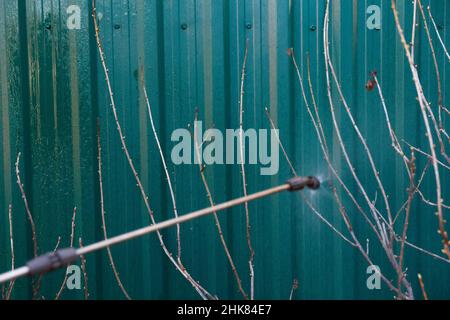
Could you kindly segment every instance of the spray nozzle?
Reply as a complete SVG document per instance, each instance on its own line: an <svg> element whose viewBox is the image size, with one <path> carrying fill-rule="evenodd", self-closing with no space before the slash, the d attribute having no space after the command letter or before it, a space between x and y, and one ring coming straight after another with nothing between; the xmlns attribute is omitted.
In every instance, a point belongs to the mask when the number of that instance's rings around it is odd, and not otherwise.
<svg viewBox="0 0 450 320"><path fill-rule="evenodd" d="M321 184L318 178L311 176L307 176L309 177L298 177L290 179L287 183L290 185L290 191L300 191L304 189L304 188L308 188L312 190L317 190L320 188Z"/></svg>

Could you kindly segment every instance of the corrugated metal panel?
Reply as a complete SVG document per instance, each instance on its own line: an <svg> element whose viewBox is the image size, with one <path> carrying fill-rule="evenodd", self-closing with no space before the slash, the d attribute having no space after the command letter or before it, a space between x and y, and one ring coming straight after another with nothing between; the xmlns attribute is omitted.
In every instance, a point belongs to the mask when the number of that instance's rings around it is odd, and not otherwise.
<svg viewBox="0 0 450 320"><path fill-rule="evenodd" d="M245 128L269 128L263 109L270 105L271 114L281 130L281 138L300 173L327 176L327 168L303 104L287 49L293 47L302 70L306 70L306 54L310 53L314 87L329 137L333 134L328 108L324 70L322 36L325 1L275 0L218 1L200 0L99 0L100 26L120 116L132 156L138 168L158 221L172 217L170 199L156 147L150 129L145 102L138 83L141 67L144 72L164 150L168 156L171 150L170 135L174 129L186 127L193 121L196 107L208 127L237 128L240 75L246 39L250 39L250 47L245 100ZM109 233L113 235L149 224L148 217L121 149L97 52L90 13L90 1L72 0L10 1L0 0L0 89L1 113L0 268L6 271L10 266L7 206L13 204L17 265L33 255L28 224L13 170L17 152L23 153L22 175L37 228L40 252L52 250L61 235L63 247L68 245L73 206L78 206L76 236L89 243L102 238L96 159L96 118L100 118L104 156L105 196ZM371 71L378 71L399 137L426 147L423 127L403 49L397 37L389 1L332 1L332 53L344 90L362 130L373 149L394 208L399 208L405 200L408 183L400 161L395 161L387 131L379 129L384 122L378 96L363 89ZM298 278L300 285L296 298L380 298L393 296L388 290L370 291L366 288L366 264L359 254L332 234L299 199L287 194L250 204L253 240L255 249L256 298L288 298L293 280ZM131 242L112 250L122 279L132 298L196 298L195 293L163 255L155 236ZM218 238L213 219L207 218L182 226L183 257L185 265L196 279L221 298L239 298L235 283ZM448 298L450 275L448 265L408 250L408 273L418 294L415 274L422 271L432 298ZM170 166L180 213L208 205L197 166ZM240 208L220 217L245 288L249 288L244 210ZM122 298L104 252L87 258L90 298ZM216 203L242 195L238 166L213 166L206 171ZM414 206L410 239L437 253L440 247L433 210L416 202ZM433 65L424 32L420 30L417 51L418 62L428 95L433 97L436 86ZM283 182L290 174L287 164L281 159L280 174L274 177L261 177L257 167L247 166L250 193ZM332 222L344 229L330 193L325 190L310 198ZM445 1L432 1L435 17L442 26L446 41L450 44L450 5ZM380 31L366 29L366 8L373 3L382 7L383 25ZM362 159L362 149L343 113L344 136L353 159ZM63 281L63 272L44 278L42 295L52 299ZM67 7L75 4L81 8L81 30L67 30ZM411 29L412 1L398 1L406 31ZM30 282L19 280L13 298L30 298ZM449 65L438 51L444 88L449 92ZM366 161L356 161L356 168L366 185L372 181ZM371 253L383 268L389 268L374 244ZM344 170L338 146L333 146L336 168ZM175 232L164 233L171 249L175 249ZM65 291L63 298L82 298L82 292ZM443 175L444 195L448 195L449 171ZM424 189L429 190L433 184L431 178L424 181ZM362 222L355 222L355 228L365 228ZM368 191L375 195L375 186Z"/></svg>

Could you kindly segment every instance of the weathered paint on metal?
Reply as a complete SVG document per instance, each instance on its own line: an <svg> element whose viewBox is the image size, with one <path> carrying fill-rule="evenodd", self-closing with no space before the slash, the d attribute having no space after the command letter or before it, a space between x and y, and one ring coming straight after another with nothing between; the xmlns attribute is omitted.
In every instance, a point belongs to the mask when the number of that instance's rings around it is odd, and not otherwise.
<svg viewBox="0 0 450 320"><path fill-rule="evenodd" d="M306 54L310 55L313 84L328 136L333 139L326 92L322 38L325 1L302 0L97 0L101 33L119 112L130 150L158 221L172 217L169 193L150 126L143 94L137 79L144 73L165 155L169 156L173 145L170 141L171 131L192 124L196 108L207 126L221 129L238 127L240 73L247 38L250 44L245 89L245 128L270 128L264 113L266 106L281 132L281 137L300 174L314 174L327 178L328 172L301 97L293 66L287 53L288 48L294 48L302 72L306 74ZM32 256L30 230L14 173L14 165L18 152L22 153L21 173L36 225L40 252L52 250L61 236L61 246L68 246L73 206L78 208L75 239L82 237L85 244L102 239L97 172L96 123L99 117L102 132L105 196L108 232L113 235L147 225L149 218L122 152L96 47L91 16L91 2L82 0L0 0L0 150L0 270L10 269L8 205L12 203L17 267ZM408 184L401 162L395 158L387 131L382 130L383 115L378 96L364 89L371 71L378 71L398 136L419 145L426 146L422 123L403 49L396 33L389 0L334 0L332 4L331 28L332 54L345 94L374 154L394 207L399 208L405 199ZM255 251L255 281L256 298L288 299L294 278L299 280L298 299L331 298L389 298L393 295L384 286L382 291L369 291L366 286L366 263L358 253L337 237L313 215L300 199L291 195L281 195L249 205ZM163 255L156 237L148 237L112 249L123 283L133 298L196 298L195 292ZM182 252L185 265L197 281L221 298L240 298L211 217L182 226ZM449 298L449 266L408 249L407 256L408 274L418 294L417 273L422 272L432 298ZM169 162L180 213L209 205L196 166L174 166ZM239 207L220 217L230 248L247 292L249 284L244 210ZM112 273L106 253L100 253L87 258L90 299L123 298ZM216 204L242 195L239 166L216 166L205 169ZM440 245L433 210L416 202L413 207L410 240L438 253ZM429 96L436 95L436 84L432 60L423 31L419 31L416 50L421 74ZM364 183L370 186L373 179L347 118L342 114L340 120L349 150ZM281 168L278 176L262 177L257 166L247 166L248 188L251 193L283 182L290 176L288 165L280 158ZM328 190L307 195L334 224L345 229ZM450 44L450 2L430 1L446 42ZM44 278L41 295L51 300L61 285L64 274L63 270ZM382 10L382 30L368 30L366 8L377 4ZM438 51L445 97L450 93L450 68L442 52ZM77 5L81 10L81 29L69 30L67 7ZM397 1L406 31L411 30L412 1ZM13 298L29 298L31 293L29 280L19 280ZM389 276L394 276L374 243L370 252ZM332 145L334 161L339 171L345 171L338 145ZM163 233L171 250L175 250L175 231ZM63 298L83 298L83 292L65 290ZM443 172L444 192L448 196L450 175ZM354 212L355 228L366 228ZM431 178L424 181L424 189L429 190L433 184ZM374 186L368 190L375 196Z"/></svg>

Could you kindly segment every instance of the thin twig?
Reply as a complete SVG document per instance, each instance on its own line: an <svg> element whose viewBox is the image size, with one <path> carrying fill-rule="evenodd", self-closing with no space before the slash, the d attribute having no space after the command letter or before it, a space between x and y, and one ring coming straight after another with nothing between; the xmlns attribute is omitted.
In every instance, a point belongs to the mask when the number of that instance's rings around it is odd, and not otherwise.
<svg viewBox="0 0 450 320"><path fill-rule="evenodd" d="M413 58L413 61L415 58L415 41L416 37L417 21L417 1L419 0L414 0L413 11L413 21L412 25L411 46L411 54Z"/></svg>
<svg viewBox="0 0 450 320"><path fill-rule="evenodd" d="M419 7L424 23L424 29L425 29L432 56L435 69L437 83L438 99L438 111L439 129L437 133L437 137L438 137L441 148L441 153L444 157L450 164L450 157L447 156L444 143L440 135L441 131L445 133L442 116L442 112L444 108L443 105L442 87L441 80L441 76L439 66L432 39L425 13L422 5L421 0L417 0Z"/></svg>
<svg viewBox="0 0 450 320"><path fill-rule="evenodd" d="M330 71L333 78L341 101L343 105L347 115L364 149L366 154L369 161L370 167L372 168L373 174L380 190L384 200L385 208L387 212L389 224L392 226L393 219L390 206L389 200L385 189L380 177L380 173L377 168L371 151L364 136L362 134L351 112L350 108L344 95L336 73L330 56L328 50L330 49L327 42L327 48L326 61L328 65L326 69L328 75L328 67ZM393 233L390 234L391 240L390 246L392 245L393 237ZM334 108L331 108L333 115L333 119L335 119ZM337 131L339 130L336 122L334 121L336 125L335 126ZM343 148L343 152L346 153L346 152ZM343 146L341 142L341 147ZM351 166L351 163L348 164ZM340 136L340 132L338 135Z"/></svg>
<svg viewBox="0 0 450 320"><path fill-rule="evenodd" d="M9 228L10 232L10 240L11 260L11 270L15 270L15 261L14 240L13 228L12 215L12 206L10 203L8 211ZM12 280L8 288L7 292L5 296L5 300L10 300L15 283L15 280Z"/></svg>
<svg viewBox="0 0 450 320"><path fill-rule="evenodd" d="M414 146L406 141L402 139L402 142L407 145L415 151L427 157L431 160L432 160L432 155L422 150L421 149ZM443 168L447 170L450 170L450 166L449 166L438 160L437 159L437 164Z"/></svg>
<svg viewBox="0 0 450 320"><path fill-rule="evenodd" d="M353 242L346 237L330 222L321 214L305 196L301 194L303 200L318 218L324 223L334 232L341 238L352 246L356 246ZM297 171L293 168L292 161L289 157L286 151L282 151L285 159L291 168L291 172L294 176L298 177ZM274 123L266 107L266 115L273 130L277 131ZM279 145L282 150L285 150L284 146L278 134L277 133L276 138Z"/></svg>
<svg viewBox="0 0 450 320"><path fill-rule="evenodd" d="M241 279L234 262L225 239L220 221L217 212L214 212L214 217L220 240L223 247L235 279L239 290L245 300L249 299L247 294L243 288ZM203 184L207 194L207 197L211 207L215 207L215 203L212 196L206 177L203 165L199 161L199 170ZM199 139L197 130L198 112L195 113L194 128L194 141L195 151L198 159L200 159L200 152L201 146L198 145Z"/></svg>
<svg viewBox="0 0 450 320"><path fill-rule="evenodd" d="M84 288L83 286L84 292L84 299L88 301L89 297L88 280L86 264L86 260L84 255L82 255L80 256L81 264L81 268L83 273L84 283ZM83 245L82 238L79 238L79 248L83 248Z"/></svg>
<svg viewBox="0 0 450 320"><path fill-rule="evenodd" d="M102 161L102 149L101 142L100 125L98 121L97 126L97 136L98 158L98 173L99 181L100 201L102 221L102 226L104 239L107 240L108 238L107 225L106 227L105 208L103 187ZM120 289L126 298L128 300L132 300L131 299L121 280L119 273L117 270L112 253L111 248L108 247L107 250L108 257L116 280Z"/></svg>
<svg viewBox="0 0 450 320"><path fill-rule="evenodd" d="M378 229L378 233L381 238L381 243L386 252L388 252L388 237L379 218L383 219L383 217L369 197L355 170L354 166L350 158L343 140L336 116L334 104L331 92L331 81L329 72L330 66L328 31L329 26L328 17L329 13L327 11L327 18L325 22L324 39L324 44L325 50L324 50L326 65L327 94L334 127L340 148L342 151L344 158L351 173L357 185L364 197L369 207L375 222ZM329 1L327 1L327 2L329 6Z"/></svg>
<svg viewBox="0 0 450 320"><path fill-rule="evenodd" d="M38 245L36 233L36 227L29 206L24 187L21 180L19 167L20 163L21 153L18 153L16 164L16 173L17 183L19 187L25 207L27 216L31 227L32 238L33 244L33 251L34 257L38 257Z"/></svg>
<svg viewBox="0 0 450 320"><path fill-rule="evenodd" d="M246 67L248 56L249 44L249 40L247 39L244 58L241 75L240 97L239 108L239 123L240 121L239 134L240 158L243 192L244 197L248 197L247 186L246 174L245 167L245 160L244 131L243 127L244 123L244 91L246 71ZM252 243L251 238L251 226L250 221L249 206L247 202L244 205L245 209L246 223L246 233L247 243L249 251L249 255L250 283L251 288L250 291L250 300L254 300L254 258L255 254Z"/></svg>
<svg viewBox="0 0 450 320"><path fill-rule="evenodd" d="M437 212L439 227L438 231L442 238L443 249L442 252L450 258L449 241L448 234L445 229L445 220L443 215L442 204L443 201L442 194L441 182L436 152L436 148L430 126L428 117L427 108L428 105L424 102L423 88L420 80L417 68L411 56L410 49L407 43L400 20L395 0L391 0L391 5L395 20L396 27L405 51L413 77L414 84L418 95L418 99L424 122L430 148L436 183L436 188L437 206L438 212Z"/></svg>
<svg viewBox="0 0 450 320"><path fill-rule="evenodd" d="M418 277L419 283L421 288L424 299L425 300L429 300L428 297L423 280L422 276L419 272Z"/></svg>
<svg viewBox="0 0 450 320"><path fill-rule="evenodd" d="M439 30L431 12L431 10L430 6L427 7L429 15L429 16L431 20L435 31L441 45L450 63L450 54L447 49L445 44L440 34Z"/></svg>
<svg viewBox="0 0 450 320"><path fill-rule="evenodd" d="M316 108L316 114L318 118L317 124L312 116L312 121L316 129L320 143L323 146L325 157L329 157L326 146L326 142L321 141L321 135L324 139L325 136L322 129L317 107ZM405 244L411 248L429 256L447 263L450 263L450 260L445 259L429 251L415 245L405 240ZM347 242L353 246L357 246L349 240L333 227L332 224L327 221L319 216L328 226L342 238ZM293 167L292 162L288 157L286 152L283 152L284 155L291 168L293 174L297 175L296 171ZM314 93L312 89L311 77L310 76L309 67L308 69L308 76L311 93L314 105L315 105ZM301 86L302 86L302 81L298 67L294 56L293 58L294 64L296 68L298 73ZM270 117L266 109L266 114L273 129L276 129L275 125L273 121ZM278 135L277 134L278 142L283 150L284 149L283 145ZM425 168L419 183L417 187L419 187L423 179L426 168ZM308 108L308 102L305 96L305 102ZM400 238L396 236L396 240L400 242ZM293 54L293 50L291 48L290 54L294 55ZM330 162L331 169L333 167ZM322 135L319 133L321 130ZM407 205L405 204L402 209ZM311 209L315 210L312 206ZM366 252L368 256L368 251L366 251Z"/></svg>
<svg viewBox="0 0 450 320"><path fill-rule="evenodd" d="M21 180L20 172L19 167L20 163L21 153L18 154L15 166L16 175L17 181L25 208L29 223L30 223L31 231L33 246L33 254L35 258L38 256L38 242L36 232L36 228L34 220L30 210L27 197L24 188L24 186ZM41 282L41 276L39 276L37 280L33 278L33 299L37 299L39 295L40 286Z"/></svg>
<svg viewBox="0 0 450 320"><path fill-rule="evenodd" d="M294 293L298 290L299 286L299 283L297 279L294 279L292 286L289 300L292 301L294 296Z"/></svg>
<svg viewBox="0 0 450 320"><path fill-rule="evenodd" d="M404 243L411 248L416 250L417 251L429 256L435 259L439 260L448 264L450 264L450 259L447 259L432 252L416 245L407 241ZM397 239L397 241L400 241L400 239Z"/></svg>
<svg viewBox="0 0 450 320"><path fill-rule="evenodd" d="M178 213L175 195L173 188L166 161L161 145L156 129L155 125L152 111L151 106L144 81L142 78L142 86L147 107L152 130L159 152L164 171L165 173L166 179L169 189L170 194L175 218L178 218L179 214ZM177 259L179 264L182 265L181 254L181 232L180 225L176 225L177 232L176 230L177 237L176 235L177 243Z"/></svg>

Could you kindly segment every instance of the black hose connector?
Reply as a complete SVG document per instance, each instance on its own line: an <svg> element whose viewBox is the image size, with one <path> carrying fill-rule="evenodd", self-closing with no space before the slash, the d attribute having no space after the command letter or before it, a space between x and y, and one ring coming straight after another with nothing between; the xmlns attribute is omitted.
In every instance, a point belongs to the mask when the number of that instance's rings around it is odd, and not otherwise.
<svg viewBox="0 0 450 320"><path fill-rule="evenodd" d="M32 260L27 263L27 267L29 268L29 275L33 276L36 275L42 275L67 266L74 262L78 259L78 255L76 249L72 248L62 249L36 258Z"/></svg>
<svg viewBox="0 0 450 320"><path fill-rule="evenodd" d="M306 188L308 188L312 190L317 190L320 188L321 184L318 178L311 176L307 177L298 177L290 179L290 180L286 183L290 185L290 187L289 191L293 192L298 191L300 191Z"/></svg>

